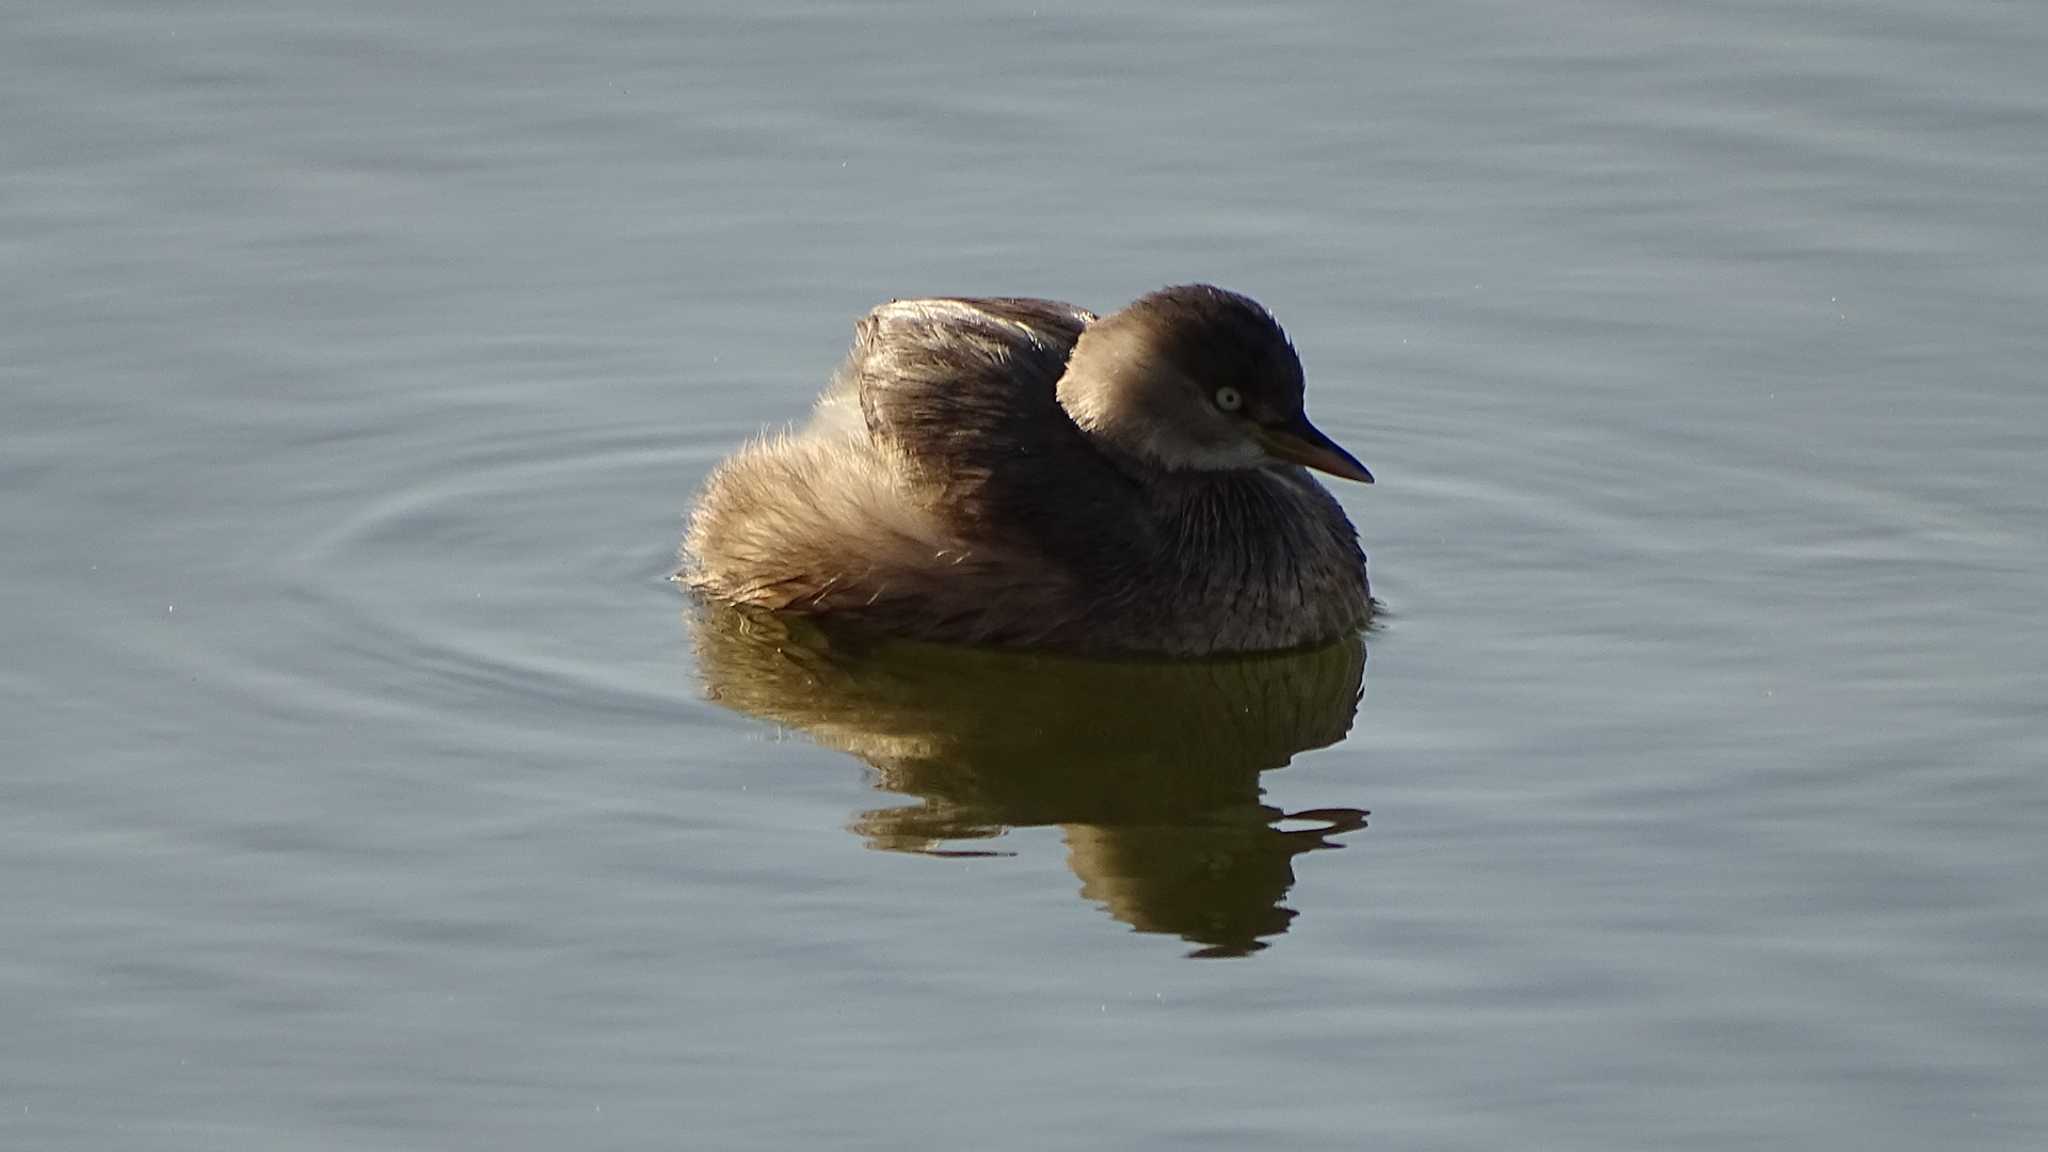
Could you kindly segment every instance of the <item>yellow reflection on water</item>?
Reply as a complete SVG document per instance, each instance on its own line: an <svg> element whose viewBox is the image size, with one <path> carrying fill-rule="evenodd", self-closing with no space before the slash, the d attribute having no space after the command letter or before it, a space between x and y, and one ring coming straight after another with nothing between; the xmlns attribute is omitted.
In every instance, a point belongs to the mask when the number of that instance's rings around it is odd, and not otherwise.
<svg viewBox="0 0 2048 1152"><path fill-rule="evenodd" d="M1303 652L1181 662L1085 660L1048 654L944 647L847 635L806 622L703 606L690 611L693 636L709 698L727 707L801 730L820 744L850 752L874 766L881 787L920 801L856 814L850 827L875 849L939 855L988 854L975 846L1013 827L1058 825L1083 895L1138 931L1175 934L1200 947L1193 955L1244 956L1285 931L1297 913L1281 904L1295 879L1291 860L1300 853L1336 846L1336 836L1364 827L1366 812L1339 806L1291 814L1261 802L1260 776L1302 751L1335 743L1349 731L1360 696L1366 653L1361 638Z"/></svg>

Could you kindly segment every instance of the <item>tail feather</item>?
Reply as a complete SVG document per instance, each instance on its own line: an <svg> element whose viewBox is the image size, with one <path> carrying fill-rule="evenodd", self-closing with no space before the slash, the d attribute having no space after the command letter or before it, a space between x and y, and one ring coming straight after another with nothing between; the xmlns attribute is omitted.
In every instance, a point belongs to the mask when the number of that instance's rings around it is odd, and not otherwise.
<svg viewBox="0 0 2048 1152"><path fill-rule="evenodd" d="M933 566L937 553L957 547L913 501L897 490L893 477L866 446L851 438L786 435L748 446L714 471L692 516L684 544L680 574L689 585L724 600L771 609L826 610L879 597L893 576Z"/></svg>

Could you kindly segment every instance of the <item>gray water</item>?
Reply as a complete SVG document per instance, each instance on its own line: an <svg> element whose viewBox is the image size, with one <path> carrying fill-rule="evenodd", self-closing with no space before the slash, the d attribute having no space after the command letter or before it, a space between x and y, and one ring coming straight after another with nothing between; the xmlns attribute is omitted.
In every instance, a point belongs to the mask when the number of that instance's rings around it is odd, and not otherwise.
<svg viewBox="0 0 2048 1152"><path fill-rule="evenodd" d="M794 1148L2029 1149L2048 1144L2048 451L2048 8L2036 3L1041 4L1037 6L195 2L7 4L0 43L0 1147L28 1149ZM1381 477L1342 489L1391 615L1361 649L1163 670L853 647L696 616L666 578L692 489L735 443L804 412L866 307L904 294L1039 293L1107 309L1157 285L1203 278L1272 306L1305 356L1313 415Z"/></svg>

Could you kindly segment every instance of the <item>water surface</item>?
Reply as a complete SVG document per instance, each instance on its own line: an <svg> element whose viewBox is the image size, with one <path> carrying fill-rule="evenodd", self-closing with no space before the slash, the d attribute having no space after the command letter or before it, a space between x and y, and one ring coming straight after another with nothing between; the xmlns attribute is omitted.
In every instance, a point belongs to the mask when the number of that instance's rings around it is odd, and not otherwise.
<svg viewBox="0 0 2048 1152"><path fill-rule="evenodd" d="M20 5L0 19L0 581L0 1143L27 1148L795 1147L2036 1148L2048 1139L2047 842L2048 452L2048 8L2006 3L1223 5L588 5L195 3ZM1057 295L1096 309L1194 278L1251 292L1276 310L1305 358L1315 419L1375 469L1379 486L1342 488L1391 616L1364 644L1274 661L1095 670L704 627L665 579L693 486L741 438L802 414L865 308L894 296L951 292Z"/></svg>

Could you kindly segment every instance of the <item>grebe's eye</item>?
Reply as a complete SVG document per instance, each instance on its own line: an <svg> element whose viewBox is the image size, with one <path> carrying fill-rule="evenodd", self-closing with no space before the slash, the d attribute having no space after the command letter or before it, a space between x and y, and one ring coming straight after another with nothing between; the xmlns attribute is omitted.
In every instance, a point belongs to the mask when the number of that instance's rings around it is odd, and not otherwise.
<svg viewBox="0 0 2048 1152"><path fill-rule="evenodd" d="M1214 395L1214 401L1218 408L1225 412L1236 412L1241 408L1243 400L1239 391L1232 387L1226 386L1218 389Z"/></svg>

